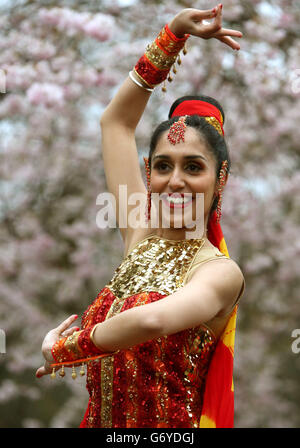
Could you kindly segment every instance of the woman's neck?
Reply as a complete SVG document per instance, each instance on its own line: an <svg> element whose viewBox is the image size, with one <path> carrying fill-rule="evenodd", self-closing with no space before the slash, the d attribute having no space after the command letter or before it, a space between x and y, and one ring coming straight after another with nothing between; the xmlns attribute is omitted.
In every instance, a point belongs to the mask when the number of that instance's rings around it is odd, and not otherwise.
<svg viewBox="0 0 300 448"><path fill-rule="evenodd" d="M207 238L206 232L202 233L198 232L192 232L188 229L168 229L162 228L164 229L155 229L154 233L158 236L162 238L173 240L182 240L194 238L196 239Z"/></svg>

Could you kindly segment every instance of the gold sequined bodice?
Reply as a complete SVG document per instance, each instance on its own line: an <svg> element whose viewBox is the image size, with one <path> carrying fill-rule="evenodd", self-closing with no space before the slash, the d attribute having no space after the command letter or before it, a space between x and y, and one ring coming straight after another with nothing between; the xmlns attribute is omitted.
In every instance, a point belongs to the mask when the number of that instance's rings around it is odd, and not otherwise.
<svg viewBox="0 0 300 448"><path fill-rule="evenodd" d="M107 286L116 296L124 298L142 292L148 292L153 291L165 294L171 294L184 284L185 277L194 259L204 243L205 239L173 240L169 240L160 238L155 235L151 235L140 242L127 256L122 263L117 269L111 281Z"/></svg>

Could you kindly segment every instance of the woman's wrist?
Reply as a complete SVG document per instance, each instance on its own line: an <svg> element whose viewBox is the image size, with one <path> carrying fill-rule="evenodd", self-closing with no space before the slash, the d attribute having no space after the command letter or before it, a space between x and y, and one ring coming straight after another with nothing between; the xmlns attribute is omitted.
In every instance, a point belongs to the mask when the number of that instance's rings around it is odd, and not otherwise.
<svg viewBox="0 0 300 448"><path fill-rule="evenodd" d="M178 15L173 18L173 19L168 25L169 30L173 33L176 38L180 39L185 38L185 34L186 34L182 21L180 19L179 15Z"/></svg>
<svg viewBox="0 0 300 448"><path fill-rule="evenodd" d="M97 330L97 329L101 324L102 323L97 323L93 328L90 334L90 340L95 347L104 353L106 352L110 352L112 350L107 350L102 347L99 343L98 339L100 339L96 336L95 338L95 333Z"/></svg>

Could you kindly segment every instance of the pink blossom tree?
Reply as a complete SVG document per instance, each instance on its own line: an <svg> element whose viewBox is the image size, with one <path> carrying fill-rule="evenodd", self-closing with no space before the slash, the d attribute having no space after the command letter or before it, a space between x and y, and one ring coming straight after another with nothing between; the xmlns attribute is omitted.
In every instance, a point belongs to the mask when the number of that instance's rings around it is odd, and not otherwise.
<svg viewBox="0 0 300 448"><path fill-rule="evenodd" d="M96 223L98 194L106 190L101 154L99 121L102 112L129 71L162 26L183 7L195 7L190 0L159 2L104 0L98 2L60 1L28 1L5 2L0 8L0 69L5 74L6 92L0 94L1 141L0 146L0 326L6 335L6 354L0 354L0 427L77 427L83 415L88 399L84 378L73 381L70 376L53 382L48 376L38 381L33 374L42 361L40 349L44 334L72 313L81 314L110 279L122 256L122 242L117 229L99 229ZM235 52L217 41L189 38L187 54L166 94L157 88L137 129L137 138L141 159L147 153L150 135L155 126L166 117L169 107L177 97L189 94L206 94L216 98L225 109L225 131L233 164L223 203L222 227L230 254L240 265L246 277L246 290L238 312L235 364L236 427L299 427L299 356L292 351L292 330L300 327L298 258L300 254L299 229L300 205L299 201L300 81L299 7L291 0L270 1L228 0L224 6L225 27L240 29L244 34L240 52ZM203 1L196 7L211 8L212 2Z"/></svg>

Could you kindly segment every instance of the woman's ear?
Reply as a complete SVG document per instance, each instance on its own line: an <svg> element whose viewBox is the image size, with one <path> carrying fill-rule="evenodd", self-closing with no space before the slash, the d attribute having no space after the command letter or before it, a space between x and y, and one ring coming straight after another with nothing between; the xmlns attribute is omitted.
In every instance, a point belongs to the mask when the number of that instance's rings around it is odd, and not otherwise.
<svg viewBox="0 0 300 448"><path fill-rule="evenodd" d="M227 170L228 163L227 160L222 162L222 166L218 177L216 183L216 187L215 192L218 196L219 192L220 187L221 188L223 192L223 190L225 187L228 180L229 174L227 171Z"/></svg>
<svg viewBox="0 0 300 448"><path fill-rule="evenodd" d="M217 179L216 185L214 193L214 199L219 197L220 191L221 188L221 193L222 193L226 185L228 178L228 173L225 178L224 177L222 181L219 179Z"/></svg>

